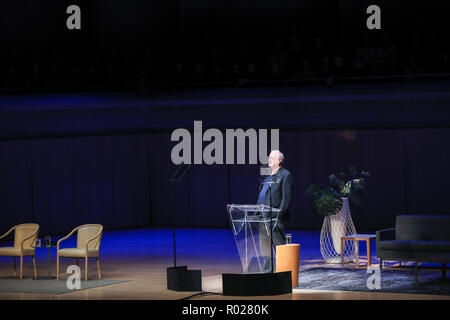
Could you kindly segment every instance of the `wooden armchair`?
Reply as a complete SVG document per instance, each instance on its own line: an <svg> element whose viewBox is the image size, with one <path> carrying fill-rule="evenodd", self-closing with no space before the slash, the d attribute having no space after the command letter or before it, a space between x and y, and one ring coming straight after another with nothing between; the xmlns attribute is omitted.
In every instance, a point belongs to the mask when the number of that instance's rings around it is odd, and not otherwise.
<svg viewBox="0 0 450 320"><path fill-rule="evenodd" d="M20 273L19 278L23 280L23 256L32 256L33 261L34 277L37 278L37 274L35 256L35 250L36 240L38 236L39 228L39 224L29 223L25 223L13 227L3 235L0 238L1 239L5 237L14 231L14 247L0 247L0 256L14 256L14 275L17 276L16 263L16 257L20 257Z"/></svg>
<svg viewBox="0 0 450 320"><path fill-rule="evenodd" d="M88 258L96 258L99 279L101 279L101 274L99 260L99 251L103 228L103 226L99 224L88 224L79 226L73 230L66 236L57 242L57 279L59 280L60 273L59 266L59 257L70 258L76 258L78 263L78 258L85 258L85 281L87 281L88 267ZM76 232L77 232L77 248L68 248L60 249L60 243L68 238Z"/></svg>

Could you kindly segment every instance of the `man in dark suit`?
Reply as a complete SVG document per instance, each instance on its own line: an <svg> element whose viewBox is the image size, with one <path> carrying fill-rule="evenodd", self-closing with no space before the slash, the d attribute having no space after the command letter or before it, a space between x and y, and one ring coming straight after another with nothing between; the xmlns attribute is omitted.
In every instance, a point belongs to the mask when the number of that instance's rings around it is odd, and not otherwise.
<svg viewBox="0 0 450 320"><path fill-rule="evenodd" d="M272 233L273 243L275 246L285 244L285 234L284 232L285 224L289 219L290 212L288 208L291 200L292 192L292 177L289 171L283 167L284 161L284 155L278 150L272 150L269 156L268 163L271 172L260 186L260 191L257 203L260 204L270 205L274 208L280 209L279 216L278 214L279 219ZM261 223L259 227L260 241L260 249L264 259L264 272L270 272L271 270L270 228L266 228L265 224ZM270 181L275 182L268 186ZM272 190L269 194L268 190Z"/></svg>

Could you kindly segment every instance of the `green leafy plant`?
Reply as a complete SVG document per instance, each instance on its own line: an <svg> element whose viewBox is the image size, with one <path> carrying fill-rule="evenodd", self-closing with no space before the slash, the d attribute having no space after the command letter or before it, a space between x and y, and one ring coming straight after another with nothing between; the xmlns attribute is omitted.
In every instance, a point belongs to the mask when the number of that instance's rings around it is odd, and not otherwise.
<svg viewBox="0 0 450 320"><path fill-rule="evenodd" d="M328 184L311 184L306 191L306 195L312 196L316 210L321 215L326 216L333 215L340 211L343 203L342 199L347 198L355 204L361 207L362 203L362 195L366 190L366 183L370 173L366 171L361 171L353 166L349 166L346 172L342 172L338 174L331 174L328 178Z"/></svg>

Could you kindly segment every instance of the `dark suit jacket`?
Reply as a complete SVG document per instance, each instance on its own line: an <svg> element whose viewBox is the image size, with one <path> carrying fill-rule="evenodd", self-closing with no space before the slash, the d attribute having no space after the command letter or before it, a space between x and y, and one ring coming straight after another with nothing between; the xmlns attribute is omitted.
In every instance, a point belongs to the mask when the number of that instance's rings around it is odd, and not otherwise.
<svg viewBox="0 0 450 320"><path fill-rule="evenodd" d="M278 176L278 183L274 183L271 185L272 205L273 208L280 208L281 210L278 218L282 221L288 221L290 217L289 206L291 200L292 192L292 177L289 171L282 167L278 171L274 176ZM270 206L270 196L269 192L266 192L264 202L264 204ZM263 186L261 183L259 190L259 194Z"/></svg>

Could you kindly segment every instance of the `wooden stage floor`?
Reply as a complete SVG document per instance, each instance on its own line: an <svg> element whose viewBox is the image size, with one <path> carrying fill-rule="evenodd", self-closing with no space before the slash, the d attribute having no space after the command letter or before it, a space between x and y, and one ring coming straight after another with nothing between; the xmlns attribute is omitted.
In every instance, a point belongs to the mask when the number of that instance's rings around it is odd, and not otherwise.
<svg viewBox="0 0 450 320"><path fill-rule="evenodd" d="M196 292L177 292L166 289L166 268L173 265L172 250L172 233L170 229L132 229L134 230L106 231L102 240L101 261L103 279L126 280L133 280L129 282L60 294L0 293L0 300L171 300L179 300L190 296ZM234 297L221 295L222 290L221 273L241 273L241 266L231 230L227 229L177 229L177 265L188 265L189 269L201 269L203 290L213 293L194 298L193 300L315 300L425 300L449 300L450 296L367 292L325 291L296 289L290 294L276 296L254 297ZM319 266L326 267L320 255L318 231L288 230L293 236L293 243L301 243L300 258L300 270ZM40 276L48 275L48 250L38 248L37 259L38 272ZM13 275L13 265L11 257L0 257L0 276L4 277ZM24 277L31 277L33 273L31 258L25 258L24 269ZM89 263L89 279L97 279L95 259ZM61 270L65 271L68 266L75 263L73 259L63 259L61 263ZM56 268L55 258L56 252L52 248L52 267L54 272ZM375 265L379 262L373 254L372 260ZM84 266L80 262L82 275L84 274ZM63 279L67 278L68 274L62 274ZM330 267L340 267L340 265L330 265ZM392 262L388 267L395 267ZM360 255L366 255L363 250ZM362 257L361 262L366 262Z"/></svg>

